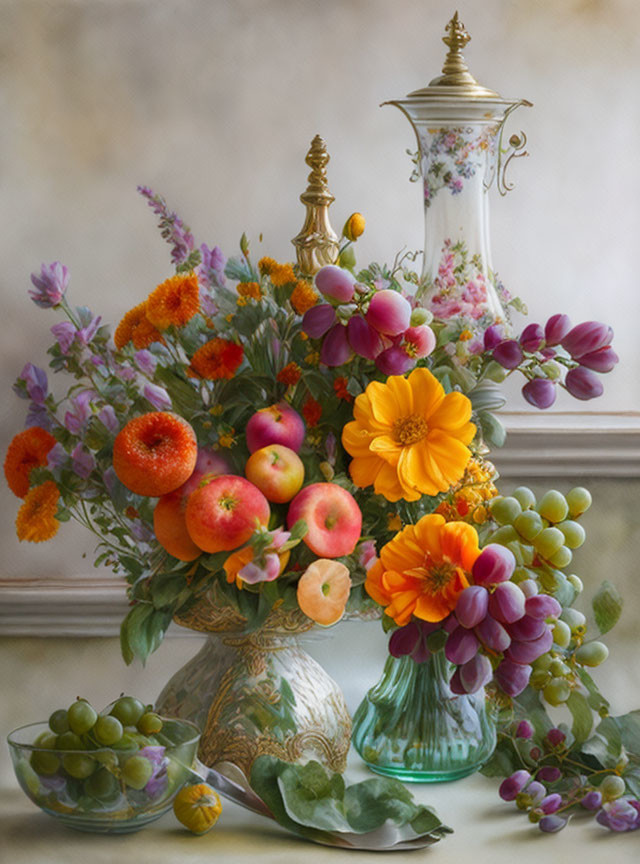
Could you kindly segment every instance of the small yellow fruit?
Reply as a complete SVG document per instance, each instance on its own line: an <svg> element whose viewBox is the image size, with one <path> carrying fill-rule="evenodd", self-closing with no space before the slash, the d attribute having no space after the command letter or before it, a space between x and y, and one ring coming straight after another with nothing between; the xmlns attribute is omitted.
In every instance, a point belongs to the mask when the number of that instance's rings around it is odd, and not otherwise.
<svg viewBox="0 0 640 864"><path fill-rule="evenodd" d="M201 835L210 830L217 821L222 811L222 805L217 792L206 784L202 783L183 787L174 800L173 806L174 814L179 821L194 834Z"/></svg>
<svg viewBox="0 0 640 864"><path fill-rule="evenodd" d="M365 229L365 220L361 213L354 212L347 220L343 229L343 236L352 242L362 235Z"/></svg>

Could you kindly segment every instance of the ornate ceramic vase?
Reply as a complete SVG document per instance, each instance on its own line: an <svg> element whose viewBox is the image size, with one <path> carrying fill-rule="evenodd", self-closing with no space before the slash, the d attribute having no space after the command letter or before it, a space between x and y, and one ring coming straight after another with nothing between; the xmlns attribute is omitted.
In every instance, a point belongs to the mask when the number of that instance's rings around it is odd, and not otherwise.
<svg viewBox="0 0 640 864"><path fill-rule="evenodd" d="M455 695L449 687L450 668L442 650L430 656L426 662L418 663L408 656L387 658L381 679L367 694L354 715L353 745L370 769L378 773L396 777L404 781L427 782L454 780L474 772L490 757L496 745L495 723L486 705L484 689L470 695Z"/></svg>
<svg viewBox="0 0 640 864"><path fill-rule="evenodd" d="M292 762L316 759L333 771L344 772L350 742L351 719L341 690L318 663L300 646L298 637L312 628L314 624L298 610L274 610L261 627L253 632L244 632L246 619L235 609L216 596L215 586L203 594L199 603L174 620L181 625L210 635L202 650L170 680L155 703L160 713L193 721L202 731L198 754L201 761L211 767L221 762L234 763L248 777L254 758L267 753Z"/></svg>
<svg viewBox="0 0 640 864"><path fill-rule="evenodd" d="M440 319L455 319L459 327L479 331L494 323L507 323L505 304L511 299L493 271L490 248L488 192L494 181L502 195L508 190L504 175L507 163L516 155L524 155L525 135L512 135L507 148L502 145L505 120L518 106L532 104L523 99L508 99L480 85L470 73L462 55L462 49L470 39L456 13L443 40L449 49L441 75L425 87L411 93L406 97L385 103L397 106L408 118L416 135L418 148L414 178L422 181L425 213L425 241L420 300Z"/></svg>

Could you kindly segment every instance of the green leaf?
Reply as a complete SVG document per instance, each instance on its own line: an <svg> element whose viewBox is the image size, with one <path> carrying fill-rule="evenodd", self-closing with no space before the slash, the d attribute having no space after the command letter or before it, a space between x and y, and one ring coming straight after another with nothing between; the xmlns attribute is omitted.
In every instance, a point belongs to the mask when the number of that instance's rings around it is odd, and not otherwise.
<svg viewBox="0 0 640 864"><path fill-rule="evenodd" d="M157 610L151 605L147 603L139 603L132 607L123 622L121 630L121 648L125 662L130 663L134 656L140 657L144 665L148 656L158 647L171 620L171 610Z"/></svg>
<svg viewBox="0 0 640 864"><path fill-rule="evenodd" d="M592 709L599 714L603 711L608 711L610 704L606 698L601 694L597 686L592 678L585 668L578 665L575 668L576 672L582 683L588 691L587 701Z"/></svg>
<svg viewBox="0 0 640 864"><path fill-rule="evenodd" d="M300 519L295 522L290 531L291 535L290 540L301 540L307 534L308 530L308 524L304 519Z"/></svg>
<svg viewBox="0 0 640 864"><path fill-rule="evenodd" d="M566 704L573 717L572 731L577 743L584 741L588 738L591 733L593 726L593 712L584 695L575 690L572 691Z"/></svg>
<svg viewBox="0 0 640 864"><path fill-rule="evenodd" d="M308 827L331 831L347 831L349 826L344 813L344 807L342 799L344 795L344 782L339 774L328 776L326 770L318 762L312 761L303 766L290 765L282 771L278 780L278 784L287 814L297 822Z"/></svg>
<svg viewBox="0 0 640 864"><path fill-rule="evenodd" d="M592 601L592 605L596 624L602 634L609 632L615 625L620 617L623 606L623 599L617 588L605 579Z"/></svg>
<svg viewBox="0 0 640 864"><path fill-rule="evenodd" d="M477 415L485 442L491 447L499 448L503 446L506 440L506 430L502 423L492 414L487 411L480 411Z"/></svg>
<svg viewBox="0 0 640 864"><path fill-rule="evenodd" d="M598 726L595 732L581 747L582 752L594 757L599 761L603 768L614 768L620 759L622 748L622 736L613 718L605 718Z"/></svg>

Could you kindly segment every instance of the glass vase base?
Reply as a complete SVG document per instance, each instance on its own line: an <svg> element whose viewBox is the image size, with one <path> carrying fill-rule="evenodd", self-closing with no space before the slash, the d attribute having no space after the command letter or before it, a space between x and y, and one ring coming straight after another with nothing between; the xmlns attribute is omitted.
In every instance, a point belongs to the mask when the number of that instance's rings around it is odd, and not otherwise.
<svg viewBox="0 0 640 864"><path fill-rule="evenodd" d="M484 762L462 767L455 769L439 771L416 770L395 766L388 766L365 763L370 770L374 773L395 778L403 782L420 783L434 783L455 781L461 779L474 773L481 768Z"/></svg>

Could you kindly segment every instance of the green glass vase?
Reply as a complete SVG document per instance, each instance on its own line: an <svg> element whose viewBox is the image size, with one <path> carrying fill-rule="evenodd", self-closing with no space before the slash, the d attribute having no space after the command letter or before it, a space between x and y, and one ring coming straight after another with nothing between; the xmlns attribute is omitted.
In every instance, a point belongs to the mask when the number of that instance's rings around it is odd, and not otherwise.
<svg viewBox="0 0 640 864"><path fill-rule="evenodd" d="M495 722L487 705L484 689L473 694L459 695L452 692L448 684L451 669L443 651L439 651L420 664L409 657L388 657L380 681L369 690L354 716L352 743L369 768L375 772L411 782L437 782L457 779L477 771L493 752L496 742Z"/></svg>

